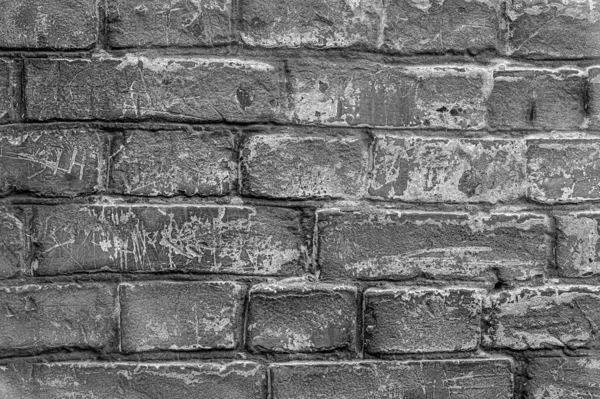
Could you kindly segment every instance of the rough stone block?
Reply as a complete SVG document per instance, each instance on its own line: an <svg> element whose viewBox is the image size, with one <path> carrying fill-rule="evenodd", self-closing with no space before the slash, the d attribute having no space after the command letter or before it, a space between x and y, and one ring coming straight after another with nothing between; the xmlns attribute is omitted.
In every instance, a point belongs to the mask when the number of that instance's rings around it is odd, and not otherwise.
<svg viewBox="0 0 600 399"><path fill-rule="evenodd" d="M117 399L167 398L174 399L262 399L266 397L267 381L265 370L261 365L252 362L236 361L228 363L179 362L163 363L123 362L115 363L87 362L34 363L14 362L0 367L0 397L14 399L57 399L74 398Z"/></svg>
<svg viewBox="0 0 600 399"><path fill-rule="evenodd" d="M105 188L106 171L109 145L109 138L97 129L79 128L67 129L48 127L22 128L0 128L0 195L6 195L15 192L25 192L47 197L84 195L100 192Z"/></svg>
<svg viewBox="0 0 600 399"><path fill-rule="evenodd" d="M125 352L136 352L160 350L234 349L239 341L238 327L242 322L242 303L244 292L242 285L231 282L147 282L143 283L124 283L119 286L121 309L121 349Z"/></svg>
<svg viewBox="0 0 600 399"><path fill-rule="evenodd" d="M486 125L486 112L485 99L489 90L486 72L479 68L431 67L408 67L386 66L375 63L345 60L331 61L300 60L288 63L292 108L289 114L291 119L299 123L320 123L330 125L365 125L379 127L400 127L466 129L483 129Z"/></svg>
<svg viewBox="0 0 600 399"><path fill-rule="evenodd" d="M355 344L357 295L356 288L351 286L307 283L295 283L291 284L279 283L277 284L265 284L254 286L250 292L246 338L249 349L254 352L313 352L346 349L352 350Z"/></svg>
<svg viewBox="0 0 600 399"><path fill-rule="evenodd" d="M3 1L0 16L0 48L17 49L42 49L65 50L89 48L95 44L98 36L98 2L94 0L29 0L25 1Z"/></svg>
<svg viewBox="0 0 600 399"><path fill-rule="evenodd" d="M375 145L373 178L370 184L369 194L374 197L407 201L432 202L495 202L513 200L525 195L526 144L519 140L472 140L407 138L385 134L378 134Z"/></svg>
<svg viewBox="0 0 600 399"><path fill-rule="evenodd" d="M16 112L17 108L16 103L16 93L17 81L16 70L14 62L0 59L0 123L10 122L16 120Z"/></svg>
<svg viewBox="0 0 600 399"><path fill-rule="evenodd" d="M189 131L127 131L116 146L111 162L110 183L111 191L122 194L150 196L173 196L178 194L207 196L212 195L228 195L235 186L237 178L237 165L232 134L228 129L208 129L204 131L197 130Z"/></svg>
<svg viewBox="0 0 600 399"><path fill-rule="evenodd" d="M556 261L559 275L562 277L589 277L595 275L600 274L600 231L598 223L600 220L600 214L596 213L571 213L573 214L559 215L555 216L557 241L556 246Z"/></svg>
<svg viewBox="0 0 600 399"><path fill-rule="evenodd" d="M495 348L508 348L518 350L554 348L599 348L600 340L597 334L597 326L600 322L600 288L580 286L558 286L559 287L524 288L508 292L503 292L487 298L484 304L483 319L486 326L483 333L483 342L485 346Z"/></svg>
<svg viewBox="0 0 600 399"><path fill-rule="evenodd" d="M536 201L550 204L559 203L574 203L600 199L600 140L536 140L528 142L527 165L529 185L529 197Z"/></svg>
<svg viewBox="0 0 600 399"><path fill-rule="evenodd" d="M539 129L562 130L578 129L585 126L585 100L586 82L580 72L567 70L558 72L529 70L516 71L494 71L494 85L488 100L489 112L489 123L492 128L505 129Z"/></svg>
<svg viewBox="0 0 600 399"><path fill-rule="evenodd" d="M53 59L28 60L25 65L26 82L25 91L27 118L31 120L44 121L50 119L81 120L111 120L159 118L180 121L205 121L254 122L279 120L280 109L285 99L281 66L264 62L233 58L199 57L151 58L129 55L122 58L112 58L108 56L77 60Z"/></svg>
<svg viewBox="0 0 600 399"><path fill-rule="evenodd" d="M560 358L535 358L530 361L527 368L528 379L525 384L525 392L533 399L543 399L550 398L571 399L594 398L600 396L600 386L597 384L600 379L600 361L596 358L582 358L562 357Z"/></svg>
<svg viewBox="0 0 600 399"><path fill-rule="evenodd" d="M384 210L365 212L346 210L318 210L319 247L317 259L321 269L321 276L326 279L344 278L405 280L420 277L432 279L482 281L493 285L499 280L504 282L528 280L543 275L548 262L549 249L548 220L544 215L501 213L478 215L470 215L463 213L425 213Z"/></svg>
<svg viewBox="0 0 600 399"><path fill-rule="evenodd" d="M506 49L507 55L537 58L583 58L600 56L600 2L596 0L583 1L579 0L565 2L558 0L549 0L541 3L524 0L511 0L506 2L505 23Z"/></svg>
<svg viewBox="0 0 600 399"><path fill-rule="evenodd" d="M0 280L2 279L25 275L29 274L28 265L28 260L30 256L30 249L28 243L28 231L26 212L22 209L18 207L0 207Z"/></svg>
<svg viewBox="0 0 600 399"><path fill-rule="evenodd" d="M461 360L417 361L400 362L396 361L376 362L334 362L300 363L291 365L279 364L271 366L271 379L273 399L300 399L319 398L342 399L403 398L509 399L513 397L513 385L512 364L509 359L499 358L495 359Z"/></svg>
<svg viewBox="0 0 600 399"><path fill-rule="evenodd" d="M443 290L433 289L367 289L364 295L365 307L364 314L365 348L368 353L375 354L422 353L433 352L456 352L477 350L480 339L481 298L477 290L453 288Z"/></svg>
<svg viewBox="0 0 600 399"><path fill-rule="evenodd" d="M589 77L588 82L588 111L590 120L589 123L589 128L597 130L600 130L600 67L595 67L588 70Z"/></svg>
<svg viewBox="0 0 600 399"><path fill-rule="evenodd" d="M318 133L310 135L254 135L245 140L241 150L242 194L263 197L301 199L331 197L335 198L360 197L365 194L367 173L369 166L369 144L365 136L357 135L327 134Z"/></svg>
<svg viewBox="0 0 600 399"><path fill-rule="evenodd" d="M116 303L116 287L104 284L65 284L53 283L8 287L0 287L0 310L2 314L2 322L0 326L0 350L8 351L15 350L32 350L38 352L55 349L68 348L81 348L111 351L115 346L118 313Z"/></svg>
<svg viewBox="0 0 600 399"><path fill-rule="evenodd" d="M49 275L99 271L138 272L168 271L173 270L204 273L226 273L246 275L268 275L287 276L299 273L304 261L307 241L302 225L302 213L296 210L280 208L233 206L137 206L66 205L62 206L39 206L35 208L35 217L32 235L32 240L37 250L35 273L39 275Z"/></svg>
<svg viewBox="0 0 600 399"><path fill-rule="evenodd" d="M233 9L232 0L213 0L204 2L181 0L177 0L166 2L162 0L109 0L107 13L109 45L114 48L161 46L210 46L227 44L233 40Z"/></svg>

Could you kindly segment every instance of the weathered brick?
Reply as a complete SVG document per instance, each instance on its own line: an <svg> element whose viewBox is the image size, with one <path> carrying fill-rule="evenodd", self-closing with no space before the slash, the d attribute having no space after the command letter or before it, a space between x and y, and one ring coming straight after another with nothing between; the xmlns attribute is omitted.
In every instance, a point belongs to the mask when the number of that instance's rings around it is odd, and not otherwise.
<svg viewBox="0 0 600 399"><path fill-rule="evenodd" d="M525 390L529 398L534 399L558 398L563 399L573 399L594 398L600 396L600 386L597 384L600 379L600 361L596 358L582 358L562 357L560 358L535 358L530 361L527 368L527 372L528 378L525 384Z"/></svg>
<svg viewBox="0 0 600 399"><path fill-rule="evenodd" d="M153 58L130 55L122 58L100 57L82 60L47 59L29 60L25 63L26 84L25 90L27 118L31 120L66 119L90 120L95 119L109 120L161 118L180 121L224 121L241 122L278 120L281 106L285 98L282 89L283 79L280 65L257 61L228 58L201 57Z"/></svg>
<svg viewBox="0 0 600 399"><path fill-rule="evenodd" d="M122 398L132 399L151 398L192 399L210 398L219 399L262 399L266 397L266 374L262 365L244 361L235 361L228 363L185 363L181 362L163 363L112 363L90 362L31 363L15 362L0 367L0 397L14 399L53 399L76 398L111 399Z"/></svg>
<svg viewBox="0 0 600 399"><path fill-rule="evenodd" d="M265 47L282 47L339 48L347 47L372 48L376 46L383 22L384 6L383 0L368 1L364 0L355 1L345 0L309 0L305 1L287 0L279 1L274 3L266 0L241 0L241 37L246 44Z"/></svg>
<svg viewBox="0 0 600 399"><path fill-rule="evenodd" d="M282 208L231 206L137 206L65 205L61 206L39 206L34 209L36 214L32 234L32 240L37 250L35 269L36 275L49 275L81 272L108 271L148 272L173 270L206 273L220 273L268 275L295 275L301 271L306 251L306 241L302 227L302 215L300 211Z"/></svg>
<svg viewBox="0 0 600 399"><path fill-rule="evenodd" d="M355 342L356 318L356 288L351 286L310 283L281 283L277 284L263 284L252 287L248 309L247 344L252 352L314 352L341 349L353 349Z"/></svg>
<svg viewBox="0 0 600 399"><path fill-rule="evenodd" d="M556 234L557 238L556 249L556 259L558 274L563 277L589 277L600 273L600 231L598 223L600 219L600 214L596 213L571 213L573 214L559 215L555 216L556 224Z"/></svg>
<svg viewBox="0 0 600 399"><path fill-rule="evenodd" d="M98 32L98 3L94 0L29 0L27 1L3 1L0 16L0 48L47 49L81 49L93 46L97 40Z"/></svg>
<svg viewBox="0 0 600 399"><path fill-rule="evenodd" d="M0 350L33 350L38 351L61 348L87 348L109 350L115 347L117 319L116 289L113 285L99 284L53 284L30 285L11 287L0 287L0 307L4 318L0 326Z"/></svg>
<svg viewBox="0 0 600 399"><path fill-rule="evenodd" d="M382 210L368 212L327 210L318 212L319 245L317 259L321 269L321 276L326 279L343 278L403 280L420 277L439 279L482 281L493 284L499 281L527 280L543 275L547 265L549 248L548 219L544 215L500 213L481 215L470 215L463 213L423 213Z"/></svg>
<svg viewBox="0 0 600 399"><path fill-rule="evenodd" d="M366 179L369 166L369 144L365 136L357 135L315 133L311 135L292 135L288 134L270 135L254 135L245 140L241 152L242 193L246 195L285 198L360 197L366 193Z"/></svg>
<svg viewBox="0 0 600 399"><path fill-rule="evenodd" d="M365 307L364 314L365 348L368 353L380 354L471 351L477 349L480 339L481 298L476 290L456 288L442 290L434 289L423 289L413 290L405 288L401 289L368 289L364 295Z"/></svg>
<svg viewBox="0 0 600 399"><path fill-rule="evenodd" d="M506 6L505 18L506 54L514 56L524 56L536 58L577 58L596 57L600 56L600 14L598 10L600 4L599 0L591 0L587 1L579 0L565 2L558 0L549 0L542 3L538 3L526 0L510 0L505 2Z"/></svg>
<svg viewBox="0 0 600 399"><path fill-rule="evenodd" d="M554 72L546 71L524 70L516 71L495 71L493 88L488 100L489 112L489 122L491 127L501 129L542 129L563 130L576 129L585 126L585 97L586 83L580 72L567 70Z"/></svg>
<svg viewBox="0 0 600 399"><path fill-rule="evenodd" d="M600 199L600 141L596 140L534 140L528 142L527 165L527 171L529 183L529 197L536 201L546 203L573 203Z"/></svg>
<svg viewBox="0 0 600 399"><path fill-rule="evenodd" d="M505 358L465 360L363 362L336 362L300 363L291 365L279 364L271 366L271 379L273 399L300 399L319 398L342 399L403 398L417 398L506 399L513 398L513 385L512 364L510 360Z"/></svg>
<svg viewBox="0 0 600 399"><path fill-rule="evenodd" d="M109 139L102 132L95 129L81 128L65 129L49 127L37 128L22 127L0 129L0 190L2 195L18 192L26 192L48 197L57 196L72 196L95 193L104 190L105 184Z"/></svg>
<svg viewBox="0 0 600 399"><path fill-rule="evenodd" d="M519 140L472 140L405 138L398 136L378 133L375 145L373 178L370 184L369 194L375 197L408 201L433 202L496 202L516 199L525 195L526 144Z"/></svg>
<svg viewBox="0 0 600 399"><path fill-rule="evenodd" d="M22 208L16 207L0 207L0 279L10 278L27 274L27 261L30 254L28 242L28 228L26 222L26 215Z"/></svg>
<svg viewBox="0 0 600 399"><path fill-rule="evenodd" d="M560 287L524 288L508 292L503 292L487 298L484 304L483 319L486 326L483 333L484 346L496 348L508 348L518 350L561 347L572 348L598 348L600 343L596 327L600 322L600 289L596 287L558 286Z"/></svg>
<svg viewBox="0 0 600 399"><path fill-rule="evenodd" d="M382 46L384 50L408 54L412 53L433 52L442 54L448 51L463 51L468 50L472 54L487 49L494 49L496 45L497 10L499 2L492 0L429 0L416 2L411 0L400 0L398 1L386 2L385 19L382 25L383 29Z"/></svg>
<svg viewBox="0 0 600 399"><path fill-rule="evenodd" d="M233 39L232 0L216 0L208 2L199 2L180 0L165 2L161 0L109 0L107 13L109 45L114 48L161 46L210 46L230 43Z"/></svg>
<svg viewBox="0 0 600 399"><path fill-rule="evenodd" d="M409 67L387 66L375 63L343 60L339 61L298 60L289 63L292 109L289 114L294 121L301 123L317 123L341 125L366 125L373 126L466 129L480 129L486 126L486 116L485 97L489 89L484 70L475 68L439 67Z"/></svg>
<svg viewBox="0 0 600 399"><path fill-rule="evenodd" d="M155 132L138 130L125 132L119 143L112 147L116 149L112 158L110 176L110 190L118 193L150 196L172 196L182 193L186 195L226 195L230 193L237 179L237 166L232 134L228 129L208 129L204 130L176 131L161 131Z"/></svg>
<svg viewBox="0 0 600 399"><path fill-rule="evenodd" d="M589 77L588 82L588 111L590 120L589 123L589 127L592 129L600 129L600 67L595 67L588 70Z"/></svg>
<svg viewBox="0 0 600 399"><path fill-rule="evenodd" d="M14 121L16 118L16 92L17 82L15 64L11 61L0 59L0 123Z"/></svg>
<svg viewBox="0 0 600 399"><path fill-rule="evenodd" d="M237 283L220 281L222 282L162 282L124 283L119 286L121 310L121 349L125 352L137 352L159 350L234 349L239 341L237 327L242 321L242 312L243 286Z"/></svg>

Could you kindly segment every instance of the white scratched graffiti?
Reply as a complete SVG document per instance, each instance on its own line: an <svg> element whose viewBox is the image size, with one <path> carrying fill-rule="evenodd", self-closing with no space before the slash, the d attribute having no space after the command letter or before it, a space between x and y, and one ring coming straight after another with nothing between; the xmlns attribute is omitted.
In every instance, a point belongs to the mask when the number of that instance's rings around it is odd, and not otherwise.
<svg viewBox="0 0 600 399"><path fill-rule="evenodd" d="M0 147L0 158L5 158L29 162L33 164L39 165L43 168L26 177L32 179L43 173L47 170L51 171L52 175L57 175L58 172L78 176L79 180L83 180L86 157L86 152L76 148L69 149L52 147L42 147L34 149L31 153L7 151L5 147ZM78 166L80 173L73 173Z"/></svg>

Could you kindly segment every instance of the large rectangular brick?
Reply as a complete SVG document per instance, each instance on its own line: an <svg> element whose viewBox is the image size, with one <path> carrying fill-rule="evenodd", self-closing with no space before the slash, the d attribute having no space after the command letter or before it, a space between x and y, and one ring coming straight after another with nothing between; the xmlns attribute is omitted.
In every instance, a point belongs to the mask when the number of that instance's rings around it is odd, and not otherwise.
<svg viewBox="0 0 600 399"><path fill-rule="evenodd" d="M242 194L263 197L301 199L331 197L335 198L360 197L366 193L366 180L369 167L369 144L365 136L354 134L333 133L329 134L321 132L315 134L305 135L282 134L276 135L252 135L243 142L241 150L241 184Z"/></svg>
<svg viewBox="0 0 600 399"><path fill-rule="evenodd" d="M344 349L354 350L356 331L357 307L356 299L357 291L355 287L343 285L300 283L261 284L251 288L249 301L246 338L249 349L254 352L314 352Z"/></svg>
<svg viewBox="0 0 600 399"><path fill-rule="evenodd" d="M79 60L49 59L28 60L25 64L26 85L25 90L27 119L42 121L53 119L78 120L111 120L161 118L180 121L219 121L242 122L275 121L280 119L280 111L285 99L281 64L233 58L199 57L151 58L129 55L122 58L100 57Z"/></svg>
<svg viewBox="0 0 600 399"><path fill-rule="evenodd" d="M273 399L301 399L318 398L341 399L404 398L424 399L429 398L468 399L506 399L513 398L513 387L512 362L505 358L464 360L360 362L322 362L272 365L270 369Z"/></svg>
<svg viewBox="0 0 600 399"><path fill-rule="evenodd" d="M485 98L490 88L486 71L480 68L443 66L435 67L411 67L389 66L368 62L342 60L336 61L299 60L288 63L291 92L292 110L288 113L293 120L300 123L320 123L330 125L363 125L385 127L443 128L452 129L480 129L486 127L486 113Z"/></svg>
<svg viewBox="0 0 600 399"><path fill-rule="evenodd" d="M377 135L374 150L374 170L368 193L374 197L407 201L430 202L495 202L513 200L525 195L526 144L520 140L473 140L406 138L400 136L381 133Z"/></svg>
<svg viewBox="0 0 600 399"><path fill-rule="evenodd" d="M99 27L98 4L97 0L28 0L26 1L3 1L0 16L0 48L17 49L81 49L93 46L97 39Z"/></svg>
<svg viewBox="0 0 600 399"><path fill-rule="evenodd" d="M30 256L29 239L29 231L26 211L19 207L3 206L0 210L0 279L15 277L29 274L28 263Z"/></svg>
<svg viewBox="0 0 600 399"><path fill-rule="evenodd" d="M459 288L439 289L414 289L402 288L386 289L372 288L364 292L364 314L365 350L372 354L389 354L468 351L476 350L479 344L481 332L480 328L481 300L480 294L476 290Z"/></svg>
<svg viewBox="0 0 600 399"><path fill-rule="evenodd" d="M558 358L534 358L528 363L527 372L528 378L525 384L525 391L530 399L545 399L549 398L572 399L595 398L600 396L600 386L597 381L600 381L600 360L596 357L585 358L563 357Z"/></svg>
<svg viewBox="0 0 600 399"><path fill-rule="evenodd" d="M113 193L149 196L173 196L181 193L187 195L228 195L235 186L237 178L237 159L231 131L223 128L211 129L204 129L173 131L148 131L138 130L125 132L114 146L115 150L112 156L110 174L110 188Z"/></svg>
<svg viewBox="0 0 600 399"><path fill-rule="evenodd" d="M483 281L493 285L499 281L528 280L543 275L548 262L550 248L547 216L532 214L495 213L484 215L471 215L464 213L433 213L387 210L365 212L346 210L324 210L317 213L319 236L317 259L321 269L321 276L326 279L344 278L405 280L420 277L435 279Z"/></svg>
<svg viewBox="0 0 600 399"><path fill-rule="evenodd" d="M597 326L600 322L600 287L557 286L557 287L524 288L508 292L504 292L488 297L484 303L484 323L483 342L485 346L495 348L508 348L518 350L552 348L600 348L600 339L597 333Z"/></svg>
<svg viewBox="0 0 600 399"><path fill-rule="evenodd" d="M107 5L108 35L109 45L114 48L160 46L206 46L221 45L229 43L233 40L234 8L232 0L218 0L202 2L182 0L177 0L166 2L162 0L109 0Z"/></svg>
<svg viewBox="0 0 600 399"><path fill-rule="evenodd" d="M527 172L529 183L528 196L535 201L552 204L557 203L574 203L600 199L600 140L533 140L528 142L527 163Z"/></svg>
<svg viewBox="0 0 600 399"><path fill-rule="evenodd" d="M246 275L294 275L301 272L305 257L307 241L303 227L302 211L278 208L235 206L139 206L64 205L60 206L36 206L32 240L37 251L34 271L38 275L49 275L99 271L151 272L173 270L204 273L226 273Z"/></svg>
<svg viewBox="0 0 600 399"><path fill-rule="evenodd" d="M540 129L563 130L577 129L585 126L585 103L586 81L580 71L566 70L556 72L541 70L510 70L506 71L495 71L493 87L488 100L489 114L489 123L492 128L505 129Z"/></svg>
<svg viewBox="0 0 600 399"><path fill-rule="evenodd" d="M234 349L239 341L238 327L242 322L242 302L244 295L243 286L237 283L220 281L222 282L162 282L124 283L119 286L119 293L121 309L121 349L125 352L136 352L160 350Z"/></svg>
<svg viewBox="0 0 600 399"><path fill-rule="evenodd" d="M266 373L263 367L256 363L244 361L235 361L228 363L176 362L157 363L123 362L114 363L86 362L33 363L15 362L0 366L0 397L7 399L60 399L73 398L116 399L166 398L175 399L265 399L267 389Z"/></svg>
<svg viewBox="0 0 600 399"><path fill-rule="evenodd" d="M15 62L0 59L0 123L9 122L17 119L17 93L16 89L18 84L17 73Z"/></svg>
<svg viewBox="0 0 600 399"><path fill-rule="evenodd" d="M589 277L600 273L600 230L599 225L600 217L600 213L595 213L580 212L576 213L555 215L556 238L556 261L558 273L561 277Z"/></svg>
<svg viewBox="0 0 600 399"><path fill-rule="evenodd" d="M537 58L584 58L600 56L600 14L598 10L600 4L599 0L592 0L586 1L580 0L565 2L558 0L550 0L540 3L523 0L511 0L505 2L506 6L504 32L506 43L505 51L507 55Z"/></svg>
<svg viewBox="0 0 600 399"><path fill-rule="evenodd" d="M0 190L3 195L15 192L25 192L47 197L60 196L72 196L96 193L104 190L110 138L100 130L84 128L21 127L19 128L0 128Z"/></svg>
<svg viewBox="0 0 600 399"><path fill-rule="evenodd" d="M0 307L3 317L0 326L0 350L30 350L39 351L64 348L83 348L109 351L115 348L117 321L116 286L102 284L66 284L54 283L46 284L5 287L0 287Z"/></svg>

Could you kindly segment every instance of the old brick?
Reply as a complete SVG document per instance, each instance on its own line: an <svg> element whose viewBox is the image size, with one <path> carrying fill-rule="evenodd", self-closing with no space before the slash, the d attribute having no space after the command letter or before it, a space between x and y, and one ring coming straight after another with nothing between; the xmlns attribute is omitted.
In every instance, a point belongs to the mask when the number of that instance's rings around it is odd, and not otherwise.
<svg viewBox="0 0 600 399"><path fill-rule="evenodd" d="M358 197L365 194L367 173L369 165L369 144L363 135L319 134L297 136L288 134L270 135L253 135L244 142L241 153L242 193L251 196L262 196L278 198L287 198Z"/></svg>
<svg viewBox="0 0 600 399"><path fill-rule="evenodd" d="M402 280L420 277L439 279L482 281L492 284L501 281L528 280L544 274L548 258L548 220L544 215L500 213L474 216L463 213L423 213L382 210L368 212L326 210L318 212L319 246L317 258L323 278L393 279Z"/></svg>
<svg viewBox="0 0 600 399"><path fill-rule="evenodd" d="M486 126L486 115L485 98L488 90L485 71L475 68L437 67L409 67L387 66L368 62L350 61L312 61L302 60L289 63L292 107L291 118L298 123L317 123L341 125L367 125L371 126L467 129L480 129Z"/></svg>
<svg viewBox="0 0 600 399"><path fill-rule="evenodd" d="M301 270L306 248L300 211L282 208L226 206L93 206L64 205L60 206L39 206L35 208L36 215L32 235L32 239L38 251L35 273L39 275L49 275L80 272L105 271L151 272L173 270L206 273L220 273L268 275L295 275Z"/></svg>
<svg viewBox="0 0 600 399"><path fill-rule="evenodd" d="M495 359L418 361L400 362L396 361L378 362L332 362L302 363L290 365L280 364L271 366L271 379L273 399L298 399L321 398L339 399L406 398L423 398L506 399L513 398L512 362L504 357Z"/></svg>
<svg viewBox="0 0 600 399"><path fill-rule="evenodd" d="M432 289L423 289L413 290L405 289L369 289L364 293L365 309L364 313L365 345L366 351L372 354L416 353L470 351L477 349L480 337L481 298L475 290L454 288L444 290Z"/></svg>
<svg viewBox="0 0 600 399"><path fill-rule="evenodd" d="M199 2L180 0L165 2L161 0L108 0L108 26L109 46L116 48L158 46L209 46L227 44L233 40L232 5L232 0L217 0L206 2Z"/></svg>
<svg viewBox="0 0 600 399"><path fill-rule="evenodd" d="M21 208L15 207L0 207L0 279L3 279L28 274L27 265L30 252L27 239L29 233L26 222L26 214Z"/></svg>
<svg viewBox="0 0 600 399"><path fill-rule="evenodd" d="M108 120L161 118L180 121L224 121L241 122L278 120L281 106L285 98L282 92L282 72L279 65L256 61L231 58L197 57L151 58L130 55L123 58L98 57L84 60L28 60L25 65L26 83L25 89L27 116L30 120L71 119L87 120L96 119Z"/></svg>
<svg viewBox="0 0 600 399"><path fill-rule="evenodd" d="M234 349L239 339L236 329L242 320L242 301L244 293L242 285L231 282L147 282L141 283L121 284L119 288L121 308L121 347L123 352L135 352L161 350Z"/></svg>
<svg viewBox="0 0 600 399"><path fill-rule="evenodd" d="M16 71L14 63L10 61L0 59L0 123L9 122L16 119L16 88L17 84Z"/></svg>
<svg viewBox="0 0 600 399"><path fill-rule="evenodd" d="M560 358L534 358L528 365L527 370L528 378L525 385L525 390L531 399L542 399L549 398L572 399L594 398L600 396L600 386L597 384L600 379L600 361L596 358L574 358L562 357Z"/></svg>
<svg viewBox="0 0 600 399"><path fill-rule="evenodd" d="M525 0L511 0L506 2L505 19L506 51L508 55L538 58L575 58L596 57L600 56L600 14L598 10L600 4L598 0L585 1L581 0L565 2L558 0L549 0L542 3L538 3Z"/></svg>
<svg viewBox="0 0 600 399"><path fill-rule="evenodd" d="M280 283L254 286L251 290L248 312L247 343L250 350L256 352L313 352L340 349L353 349L355 340L356 320L356 288L351 286L308 283Z"/></svg>
<svg viewBox="0 0 600 399"><path fill-rule="evenodd" d="M234 186L237 175L237 168L232 135L230 131L225 129L208 129L204 131L199 130L189 131L128 131L117 146L111 162L110 183L111 191L119 193L149 196L172 196L182 193L186 195L228 195Z"/></svg>
<svg viewBox="0 0 600 399"><path fill-rule="evenodd" d="M210 398L215 399L262 399L266 397L266 374L262 365L244 361L236 361L228 363L175 362L171 363L125 363L78 362L38 363L13 362L0 367L0 397L14 399L53 399L76 398L111 399L122 398L132 399L151 398L192 399Z"/></svg>
<svg viewBox="0 0 600 399"><path fill-rule="evenodd" d="M556 255L556 261L559 275L563 277L589 277L600 273L600 230L598 224L600 220L600 214L594 213L571 213L573 214L561 215L556 216L556 230L557 234Z"/></svg>
<svg viewBox="0 0 600 399"><path fill-rule="evenodd" d="M496 47L497 6L499 2L484 0L469 1L465 0L430 0L422 1L400 0L386 3L385 14L385 20L383 27L382 48L388 51L408 54L412 53L433 52L442 54L448 51L463 51L468 50L472 53Z"/></svg>
<svg viewBox="0 0 600 399"><path fill-rule="evenodd" d="M542 71L495 71L494 76L494 85L488 100L489 106L489 122L491 127L501 129L541 129L564 130L575 129L585 126L585 109L584 96L586 83L584 78L576 71L560 71L556 72Z"/></svg>
<svg viewBox="0 0 600 399"><path fill-rule="evenodd" d="M0 13L0 48L47 49L81 49L93 46L97 40L98 30L98 3L94 0L30 0L26 1L2 1L2 13Z"/></svg>
<svg viewBox="0 0 600 399"><path fill-rule="evenodd" d="M589 123L589 127L593 129L600 129L600 67L593 68L588 71L589 76L588 83L588 111L590 120Z"/></svg>
<svg viewBox="0 0 600 399"><path fill-rule="evenodd" d="M105 186L106 169L109 140L99 130L83 128L65 129L49 127L37 128L8 128L0 129L0 194L5 195L14 192L27 192L43 196L72 196L95 193L103 190Z"/></svg>
<svg viewBox="0 0 600 399"><path fill-rule="evenodd" d="M376 137L373 178L370 184L369 194L375 197L408 201L433 202L492 202L512 200L525 195L526 144L519 140L472 140L405 138L399 136L384 134L380 134Z"/></svg>
<svg viewBox="0 0 600 399"><path fill-rule="evenodd" d="M537 201L545 203L567 203L580 202L600 199L600 158L600 140L535 140L528 142L527 165L527 171L529 183L529 197Z"/></svg>
<svg viewBox="0 0 600 399"><path fill-rule="evenodd" d="M3 316L0 326L0 350L32 350L39 351L60 348L88 348L109 350L115 346L117 318L116 295L115 287L103 284L60 284L54 283L0 288L0 310Z"/></svg>
<svg viewBox="0 0 600 399"><path fill-rule="evenodd" d="M242 17L241 26L241 37L246 44L265 47L295 47L324 48L349 47L372 48L377 45L380 30L383 23L384 5L382 0L369 1L363 0L356 1L344 0L308 0L304 1L288 0L273 2L262 0L241 0Z"/></svg>
<svg viewBox="0 0 600 399"><path fill-rule="evenodd" d="M486 326L483 335L483 342L485 346L497 348L508 348L517 350L561 347L572 348L584 347L589 348L598 348L600 343L596 327L600 322L600 289L593 287L564 286L560 287L526 288L494 295L488 298L484 306L484 318Z"/></svg>

